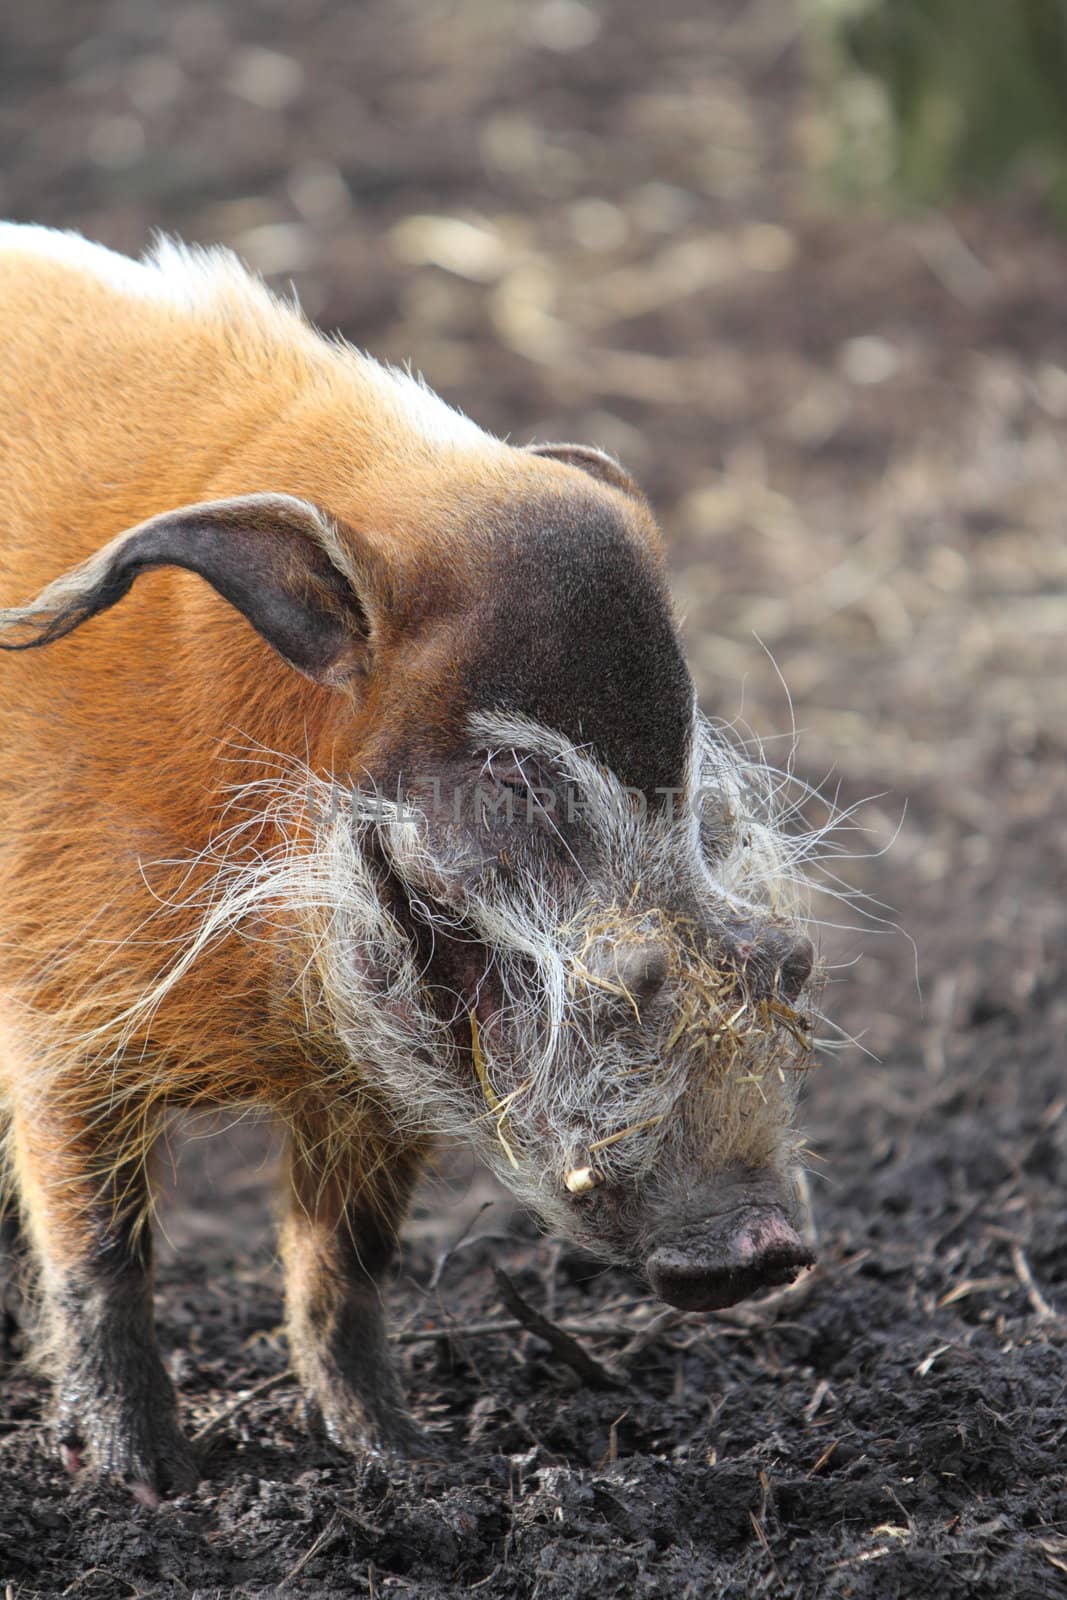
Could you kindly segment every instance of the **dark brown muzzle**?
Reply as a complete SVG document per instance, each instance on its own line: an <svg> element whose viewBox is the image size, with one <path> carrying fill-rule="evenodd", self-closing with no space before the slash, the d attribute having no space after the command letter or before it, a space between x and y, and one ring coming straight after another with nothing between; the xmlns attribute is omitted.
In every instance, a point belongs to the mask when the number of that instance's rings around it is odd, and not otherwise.
<svg viewBox="0 0 1067 1600"><path fill-rule="evenodd" d="M714 1230L700 1242L667 1243L656 1248L644 1264L648 1280L657 1297L683 1310L704 1311L731 1305L763 1289L792 1282L798 1272L815 1260L780 1206L770 1205L732 1214L727 1227Z"/></svg>

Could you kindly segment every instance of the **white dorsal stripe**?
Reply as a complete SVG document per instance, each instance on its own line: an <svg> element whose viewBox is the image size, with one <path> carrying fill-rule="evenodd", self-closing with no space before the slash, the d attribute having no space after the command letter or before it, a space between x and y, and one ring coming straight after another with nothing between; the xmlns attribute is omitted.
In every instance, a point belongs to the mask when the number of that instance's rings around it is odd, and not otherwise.
<svg viewBox="0 0 1067 1600"><path fill-rule="evenodd" d="M279 333L294 309L274 297L258 278L249 272L234 253L223 246L191 247L167 237L158 238L143 258L137 261L74 233L36 225L0 222L0 252L28 254L67 266L128 297L147 300L192 313L208 309L222 299L244 305L253 315L279 318ZM420 378L351 349L347 351L400 422L432 446L484 448L491 438L476 423L444 402Z"/></svg>

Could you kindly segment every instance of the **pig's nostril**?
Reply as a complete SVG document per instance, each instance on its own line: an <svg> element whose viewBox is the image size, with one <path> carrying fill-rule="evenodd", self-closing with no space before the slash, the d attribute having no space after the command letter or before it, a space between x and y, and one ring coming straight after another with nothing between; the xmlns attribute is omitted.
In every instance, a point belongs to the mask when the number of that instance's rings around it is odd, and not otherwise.
<svg viewBox="0 0 1067 1600"><path fill-rule="evenodd" d="M805 936L797 936L791 941L787 952L778 969L779 990L786 999L791 1000L797 997L810 976L814 965L815 953L813 942Z"/></svg>
<svg viewBox="0 0 1067 1600"><path fill-rule="evenodd" d="M772 998L777 996L792 1002L800 993L812 972L815 956L814 946L809 938L792 930L771 925L756 933L747 930L732 937L728 944L729 957L749 991L755 998Z"/></svg>
<svg viewBox="0 0 1067 1600"><path fill-rule="evenodd" d="M801 1269L812 1264L813 1256L783 1213L776 1207L750 1219L723 1241L709 1241L702 1247L661 1246L647 1259L645 1270L654 1293L665 1302L685 1310L710 1310L728 1306L764 1289L791 1282Z"/></svg>

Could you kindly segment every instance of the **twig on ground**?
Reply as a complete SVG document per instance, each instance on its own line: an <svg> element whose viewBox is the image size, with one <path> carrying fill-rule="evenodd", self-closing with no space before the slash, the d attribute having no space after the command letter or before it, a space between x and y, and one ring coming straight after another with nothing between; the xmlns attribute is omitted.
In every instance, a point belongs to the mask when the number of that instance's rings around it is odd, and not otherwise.
<svg viewBox="0 0 1067 1600"><path fill-rule="evenodd" d="M630 1339L619 1354L617 1360L619 1364L627 1364L652 1343L662 1334L682 1324L690 1314L670 1307L665 1307L653 1316L644 1327L638 1330Z"/></svg>
<svg viewBox="0 0 1067 1600"><path fill-rule="evenodd" d="M810 1400L804 1409L803 1415L806 1422L810 1424L821 1407L824 1401L832 1392L830 1384L828 1379L823 1378L817 1384Z"/></svg>
<svg viewBox="0 0 1067 1600"><path fill-rule="evenodd" d="M225 1406L191 1435L191 1443L195 1445L202 1443L213 1434L228 1420L255 1399L288 1382L296 1382L295 1376L289 1368L282 1372L274 1374L245 1390L231 1402Z"/></svg>
<svg viewBox="0 0 1067 1600"><path fill-rule="evenodd" d="M1034 1277L1025 1253L1019 1245L1014 1244L1011 1251L1013 1266L1018 1279L1025 1289L1033 1309L1041 1321L1059 1320L1061 1315L1044 1297Z"/></svg>
<svg viewBox="0 0 1067 1600"><path fill-rule="evenodd" d="M492 1200L485 1200L470 1218L456 1239L439 1255L430 1281L427 1287L427 1293L432 1293L439 1285L444 1272L454 1255L466 1244L472 1242L472 1230L483 1215L494 1203Z"/></svg>
<svg viewBox="0 0 1067 1600"><path fill-rule="evenodd" d="M326 1526L296 1563L282 1579L278 1586L280 1593L317 1553L341 1531L341 1515L335 1512Z"/></svg>
<svg viewBox="0 0 1067 1600"><path fill-rule="evenodd" d="M801 1236L811 1251L815 1251L818 1245L818 1229L814 1212L814 1205L811 1185L806 1170L800 1167L796 1174L796 1184L801 1225Z"/></svg>
<svg viewBox="0 0 1067 1600"><path fill-rule="evenodd" d="M131 1581L110 1568L96 1565L84 1571L60 1592L61 1597L72 1595L85 1583L94 1576L102 1574L118 1583L123 1583L127 1585L129 1595L135 1597L141 1596L145 1593ZM15 1600L16 1591L12 1585L5 1585L4 1600Z"/></svg>
<svg viewBox="0 0 1067 1600"><path fill-rule="evenodd" d="M571 1336L528 1303L505 1272L494 1267L494 1276L500 1296L507 1308L524 1327L547 1343L559 1359L567 1365L587 1382L597 1387L618 1388L623 1384L621 1378L597 1361Z"/></svg>
<svg viewBox="0 0 1067 1600"><path fill-rule="evenodd" d="M390 1342L404 1346L443 1340L484 1337L496 1334L511 1334L529 1330L526 1322L500 1317L479 1322L463 1323L444 1323L433 1327L416 1329L404 1329L389 1333ZM574 1319L562 1319L555 1325L565 1332L576 1335L612 1338L624 1337L628 1331L626 1324L618 1321L581 1321Z"/></svg>
<svg viewBox="0 0 1067 1600"><path fill-rule="evenodd" d="M805 1271L793 1282L748 1305L739 1305L720 1309L714 1313L716 1318L743 1328L755 1331L768 1327L777 1321L781 1311L794 1309L807 1300L821 1276L817 1268L810 1268Z"/></svg>

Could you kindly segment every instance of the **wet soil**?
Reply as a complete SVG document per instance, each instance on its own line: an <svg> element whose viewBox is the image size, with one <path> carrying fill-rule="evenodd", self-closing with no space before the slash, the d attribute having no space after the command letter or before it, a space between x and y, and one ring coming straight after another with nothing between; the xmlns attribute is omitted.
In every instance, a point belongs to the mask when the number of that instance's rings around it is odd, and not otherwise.
<svg viewBox="0 0 1067 1600"><path fill-rule="evenodd" d="M118 1488L64 1476L47 1447L43 1384L20 1365L5 1374L0 1422L0 1576L8 1596L520 1596L927 1597L958 1600L1067 1594L1067 1087L1063 1067L1067 997L1067 619L1063 449L1067 424L1067 247L1029 191L918 215L835 204L817 178L826 135L798 15L783 3L434 0L162 5L38 3L0 17L0 207L11 217L79 228L119 248L139 249L153 227L235 244L280 286L292 279L312 316L387 358L414 360L434 385L496 432L598 442L623 457L661 511L690 653L708 711L763 734L769 754L856 810L839 871L869 902L819 901L831 1012L848 1043L823 1053L805 1096L819 1267L794 1293L713 1316L664 1317L636 1282L539 1236L461 1154L449 1153L415 1206L392 1296L398 1349L416 1412L447 1447L434 1465L346 1460L308 1429L287 1366L270 1223L271 1141L249 1127L185 1141L163 1208L158 1323L188 1429L201 1435L205 1476L197 1492L151 1513ZM521 1294L615 1374L596 1388L503 1307L494 1274L503 1266Z"/></svg>

